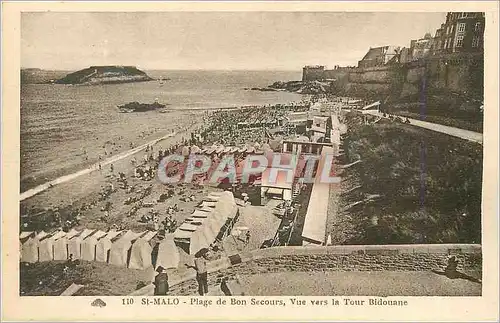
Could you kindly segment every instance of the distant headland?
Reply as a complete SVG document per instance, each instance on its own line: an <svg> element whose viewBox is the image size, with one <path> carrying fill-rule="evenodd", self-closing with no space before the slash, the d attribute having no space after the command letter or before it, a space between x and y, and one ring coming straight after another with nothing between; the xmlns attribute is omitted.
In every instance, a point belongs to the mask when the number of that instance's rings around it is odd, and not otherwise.
<svg viewBox="0 0 500 323"><path fill-rule="evenodd" d="M64 77L54 81L53 83L62 84L85 84L89 85L108 84L121 83L152 81L153 79L144 72L133 66L92 66L69 74Z"/></svg>

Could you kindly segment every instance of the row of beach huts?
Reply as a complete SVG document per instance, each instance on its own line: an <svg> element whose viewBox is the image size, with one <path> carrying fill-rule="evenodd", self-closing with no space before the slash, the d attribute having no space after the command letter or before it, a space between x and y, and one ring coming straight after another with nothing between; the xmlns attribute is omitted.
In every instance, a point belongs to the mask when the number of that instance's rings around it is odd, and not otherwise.
<svg viewBox="0 0 500 323"><path fill-rule="evenodd" d="M189 254L194 254L202 248L208 248L215 240L222 239L231 229L239 214L237 205L230 191L209 194L195 210L176 230L173 234L168 234L163 237L158 237L158 232L152 231L145 231L137 233L130 230L120 231L112 230L105 232L97 229L93 230L87 229L80 231L73 229L68 232L60 230L49 233L43 231L39 232L20 232L20 261L28 263L51 261L64 261L70 257L74 260L96 261L133 269L145 269L153 266L153 249L157 247L157 255L154 263L155 267L161 266L165 268L177 268L180 260L178 245Z"/></svg>
<svg viewBox="0 0 500 323"><path fill-rule="evenodd" d="M173 240L173 235L168 235L158 242L155 238L158 232L148 231L137 233L130 230L126 231L119 231L111 230L107 232L87 229L79 231L73 229L69 232L59 231L49 233L43 232L22 232L20 236L20 261L30 263L49 261L63 261L69 259L70 255L73 260L96 261L133 269L146 269L153 265L152 257L154 245L158 244L158 254L155 266L161 265L165 268L177 268L179 261L179 252Z"/></svg>

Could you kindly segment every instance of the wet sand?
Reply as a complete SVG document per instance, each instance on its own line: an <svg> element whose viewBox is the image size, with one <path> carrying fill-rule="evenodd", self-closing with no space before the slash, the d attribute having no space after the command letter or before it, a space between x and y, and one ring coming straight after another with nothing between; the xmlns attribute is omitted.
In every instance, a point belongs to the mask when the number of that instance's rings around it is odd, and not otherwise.
<svg viewBox="0 0 500 323"><path fill-rule="evenodd" d="M145 149L146 145L142 145L130 151L109 158L106 163L102 163L102 171L98 171L98 167L91 167L63 177L59 184L48 189L44 186L40 188L38 192L28 190L29 194L21 195L21 206L47 208L56 206L60 206L58 207L92 201L105 183L110 181L106 176L110 175L110 165L112 162L114 169L114 173L123 172L130 178L133 173L134 168L131 163L132 159L142 160L144 154L141 150ZM163 140L154 140L155 143L151 145L156 153L160 148L165 149L179 142L184 138L188 137L191 131L194 131L202 122L195 124L184 130L176 132L174 135L166 135ZM156 178L151 181L157 181Z"/></svg>

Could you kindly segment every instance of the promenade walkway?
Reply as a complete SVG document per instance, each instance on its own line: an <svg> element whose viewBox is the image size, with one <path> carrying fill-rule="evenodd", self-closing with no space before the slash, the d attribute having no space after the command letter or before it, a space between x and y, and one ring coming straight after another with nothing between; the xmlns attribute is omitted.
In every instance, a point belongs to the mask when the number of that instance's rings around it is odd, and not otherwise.
<svg viewBox="0 0 500 323"><path fill-rule="evenodd" d="M453 127L443 125L409 118L411 125L450 135L456 137L470 141L476 142L482 145L483 143L483 134L481 133L471 131ZM383 114L376 110L365 110L361 112L364 114L368 114L379 117L384 118ZM404 117L401 118L405 119Z"/></svg>

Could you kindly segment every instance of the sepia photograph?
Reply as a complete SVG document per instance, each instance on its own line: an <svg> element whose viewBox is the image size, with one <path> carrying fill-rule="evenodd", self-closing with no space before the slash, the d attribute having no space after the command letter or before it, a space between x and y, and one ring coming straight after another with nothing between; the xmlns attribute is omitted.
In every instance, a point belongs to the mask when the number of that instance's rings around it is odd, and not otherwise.
<svg viewBox="0 0 500 323"><path fill-rule="evenodd" d="M17 228L19 257L9 260L18 263L18 297L64 296L64 300L88 297L89 308L106 307L109 296L120 296L120 305L184 305L207 307L216 303L237 306L299 307L307 302L299 297L318 297L315 306L402 308L410 305L407 297L426 296L453 298L484 299L484 199L486 122L485 31L490 16L484 11L433 10L422 11L218 10L146 11L31 10L19 12L18 138L18 177Z"/></svg>

